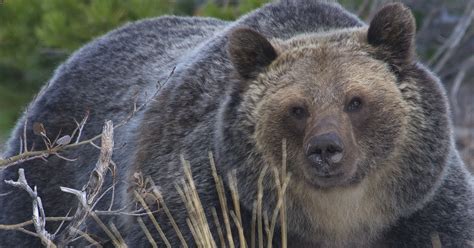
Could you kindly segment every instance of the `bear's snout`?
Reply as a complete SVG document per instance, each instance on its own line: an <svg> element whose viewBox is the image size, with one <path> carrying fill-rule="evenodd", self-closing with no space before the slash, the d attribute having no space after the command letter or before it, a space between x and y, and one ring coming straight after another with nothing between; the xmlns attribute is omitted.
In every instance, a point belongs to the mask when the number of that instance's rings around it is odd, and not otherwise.
<svg viewBox="0 0 474 248"><path fill-rule="evenodd" d="M330 167L338 163L342 160L344 153L343 143L339 135L335 132L329 132L322 134L313 136L308 141L306 146L305 153L308 159L313 166L324 167L323 165L326 164ZM329 170L332 168L328 168Z"/></svg>
<svg viewBox="0 0 474 248"><path fill-rule="evenodd" d="M354 149L355 145L354 135L351 132L350 123L345 116L334 112L326 112L325 114L317 116L310 120L308 125L312 127L308 129L303 140L303 156L306 161L304 170L307 174L305 176L312 184L316 184L319 187L331 187L345 184L354 174L356 170L356 162Z"/></svg>

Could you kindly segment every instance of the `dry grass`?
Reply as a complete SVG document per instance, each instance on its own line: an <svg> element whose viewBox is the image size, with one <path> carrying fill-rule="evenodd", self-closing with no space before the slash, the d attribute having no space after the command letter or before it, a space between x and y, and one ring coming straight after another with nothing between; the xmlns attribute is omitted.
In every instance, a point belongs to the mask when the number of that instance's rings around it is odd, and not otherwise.
<svg viewBox="0 0 474 248"><path fill-rule="evenodd" d="M285 201L285 194L291 176L286 171L286 143L284 139L282 147L283 151L283 158L280 170L275 166L265 168L259 177L257 197L252 214L251 240L247 240L243 230L239 196L237 189L238 180L233 172L228 175L228 183L231 194L226 196L223 180L217 173L212 153L209 153L210 166L217 190L225 228L220 223L215 205L212 209L212 216L207 216L204 209L211 206L204 206L198 194L198 186L194 182L190 163L181 157L184 170L184 177L181 184L175 184L187 211L187 222L194 240L193 246L202 248L231 247L248 247L271 248L276 225L281 231L281 247L286 248L287 244ZM92 218L107 235L114 246L121 248L128 247L123 236L113 223L104 224L91 206L97 203L94 199L97 190L103 186L97 179L107 175L105 168L109 166L104 163L112 146L107 146L101 154L97 166L91 174L91 179L81 191L65 188L63 191L77 195L80 200L80 206L73 217L46 217L42 208L35 205L38 209L32 220L14 225L0 225L0 229L7 230L22 231L40 239L45 247L65 247L78 239L84 239L93 247L102 247L101 243L94 239L92 235L86 232L84 226L76 224L84 222L86 218ZM172 247L161 226L147 202L149 190L136 189L134 193L136 200L141 206L143 210L142 214L137 217L137 221L146 238L152 247L158 247L157 242L144 222L151 221L158 232L161 240L166 247ZM263 188L263 180L267 175L272 175L276 185L277 201L276 207L269 213L262 210ZM187 243L171 214L161 194L152 182L147 182L155 201L161 206L160 210L165 212L177 235L182 247L188 247L192 244ZM48 221L61 221L70 223L57 234L51 234L46 230L44 224ZM24 172L20 169L20 177L18 181L22 184L20 188L27 188L26 191L37 192L29 187L25 179ZM36 233L27 231L24 227L37 224L39 220L42 224ZM440 239L436 233L431 236L433 247L441 247ZM217 234L211 232L210 225L213 221L217 226ZM37 194L32 196L33 204L37 204L39 196ZM227 206L227 197L231 197L233 206ZM109 122L104 129L104 135L111 126ZM238 234L238 242L232 235L236 230ZM104 192L112 192L108 190Z"/></svg>
<svg viewBox="0 0 474 248"><path fill-rule="evenodd" d="M212 216L207 216L204 209L211 206L204 206L198 194L198 188L193 179L190 162L181 157L184 170L184 177L181 184L176 184L177 189L186 208L188 217L187 222L193 236L194 242L197 247L249 247L264 247L271 248L274 234L277 224L282 232L282 247L286 247L286 230L285 193L291 176L286 173L286 142L283 140L283 160L279 171L275 165L270 170L267 166L262 172L258 181L258 192L252 219L252 240L246 240L241 214L239 193L237 189L238 181L234 172L228 175L228 184L231 194L227 196L224 181L217 172L216 167L212 153L209 153L210 166L219 198L219 206L213 206ZM117 176L107 172L112 164L111 157L113 149L113 126L111 122L106 122L102 135L101 150L96 167L91 173L89 182L80 190L61 187L64 192L76 195L80 204L73 216L59 217L49 217L45 216L40 197L28 184L25 178L24 171L20 169L18 182L8 181L31 194L34 210L33 220L13 225L0 225L0 229L24 232L40 239L46 247L65 247L79 239L84 239L93 246L100 246L100 242L94 239L92 234L87 233L83 224L90 217L105 232L109 239L115 247L127 247L123 236L113 223L105 224L98 215L116 212L112 210L101 211L93 208L104 195L113 191L103 188L103 183L106 176ZM189 247L186 241L171 214L161 194L154 185L152 181L144 180L140 173L136 173L137 188L134 192L136 202L141 206L138 216L137 221L151 246L157 247L157 242L143 222L151 221L165 246L171 248L171 244L149 205L151 194L161 207L160 211L164 211L176 233L182 247ZM262 207L263 191L263 181L266 175L273 175L276 186L277 203L275 209L269 213L265 212ZM61 221L69 223L53 234L47 231L44 224L48 221ZM218 229L218 240L215 239L210 227L211 223L215 223ZM222 210L223 224L220 224L216 210L217 207ZM30 232L24 228L34 224L36 232ZM234 240L233 232L238 233L238 240ZM233 206L227 206L228 200L230 198ZM140 189L140 185L148 189ZM254 244L257 238L258 244Z"/></svg>

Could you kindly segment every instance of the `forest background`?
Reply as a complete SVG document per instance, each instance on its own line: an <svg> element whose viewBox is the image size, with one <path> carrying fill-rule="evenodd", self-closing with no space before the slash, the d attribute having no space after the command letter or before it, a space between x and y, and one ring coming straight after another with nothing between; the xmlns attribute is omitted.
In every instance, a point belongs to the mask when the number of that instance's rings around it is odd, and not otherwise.
<svg viewBox="0 0 474 248"><path fill-rule="evenodd" d="M43 0L39 1L25 0L0 0L0 150L15 122L34 95L51 76L55 68L78 48L95 38L127 22L164 15L209 16L227 20L232 20L268 2L268 0L220 0L214 1L192 0ZM457 144L466 163L474 169L474 27L473 23L474 13L474 0L403 0L413 11L417 21L417 51L421 61L432 69L441 79L447 89L451 104ZM385 0L342 0L338 2L366 21L370 20L372 14L383 5L393 1Z"/></svg>

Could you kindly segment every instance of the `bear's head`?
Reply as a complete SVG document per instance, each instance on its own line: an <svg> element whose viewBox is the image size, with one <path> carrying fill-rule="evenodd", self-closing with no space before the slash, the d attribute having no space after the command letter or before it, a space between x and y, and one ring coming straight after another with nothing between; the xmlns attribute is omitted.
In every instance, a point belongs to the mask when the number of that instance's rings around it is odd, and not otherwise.
<svg viewBox="0 0 474 248"><path fill-rule="evenodd" d="M354 221L345 214L333 213L355 225L371 214L376 222L378 217L390 219L402 209L410 209L426 198L442 171L447 155L450 142L446 102L443 91L436 79L416 61L414 40L415 34L415 21L410 11L402 4L396 3L385 6L374 17L368 27L346 29L314 34L302 34L288 40L268 39L258 32L245 28L234 29L228 37L228 53L237 75L219 114L216 148L219 165L229 170L236 170L239 179L248 179L239 182L245 205L252 206L252 199L245 203L246 195L254 196L255 183L263 166L282 168L282 142L286 144L287 170L292 175L287 194L290 199L289 214L300 221L320 218L314 222L323 222L331 208L356 215L360 220ZM274 200L271 194L265 198L269 204ZM333 229L337 229L337 220L325 220L334 223ZM417 193L402 193L407 188ZM267 182L266 189L270 190L274 187ZM369 207L364 201L375 201Z"/></svg>

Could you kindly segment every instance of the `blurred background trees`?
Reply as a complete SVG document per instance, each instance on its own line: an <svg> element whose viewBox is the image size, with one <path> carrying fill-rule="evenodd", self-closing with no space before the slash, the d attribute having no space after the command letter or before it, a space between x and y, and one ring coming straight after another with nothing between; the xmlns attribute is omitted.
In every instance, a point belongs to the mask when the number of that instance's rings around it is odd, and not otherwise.
<svg viewBox="0 0 474 248"><path fill-rule="evenodd" d="M55 68L75 50L92 39L101 35L126 22L167 14L184 15L211 16L228 20L232 20L264 4L270 0L50 0L34 1L30 0L2 0L0 6L0 143L4 140L27 103L52 74ZM474 0L403 0L413 11L417 20L417 48L421 60L438 74L447 88L453 107L453 115L459 145L467 162L474 165L474 128L474 29L472 24L474 16ZM391 0L339 0L340 3L364 20L370 20L371 15L382 5Z"/></svg>

